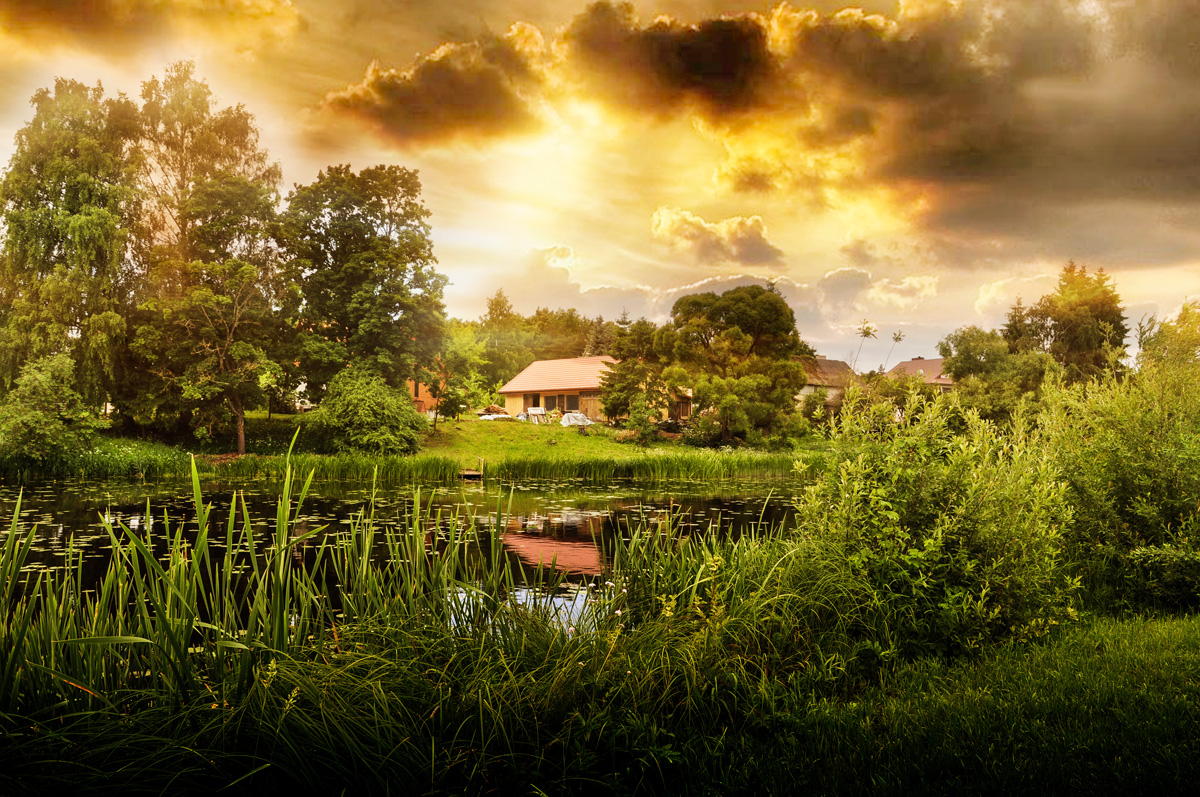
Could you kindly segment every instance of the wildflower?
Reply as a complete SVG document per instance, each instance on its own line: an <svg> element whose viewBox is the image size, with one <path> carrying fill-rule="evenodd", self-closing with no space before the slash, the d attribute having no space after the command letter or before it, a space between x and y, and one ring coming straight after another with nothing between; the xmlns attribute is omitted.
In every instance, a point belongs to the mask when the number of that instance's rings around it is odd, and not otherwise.
<svg viewBox="0 0 1200 797"><path fill-rule="evenodd" d="M614 611L617 616L621 616L622 614L622 610L618 609Z"/></svg>
<svg viewBox="0 0 1200 797"><path fill-rule="evenodd" d="M567 630L569 634L573 634L577 631L576 630L574 626L569 626Z"/></svg>

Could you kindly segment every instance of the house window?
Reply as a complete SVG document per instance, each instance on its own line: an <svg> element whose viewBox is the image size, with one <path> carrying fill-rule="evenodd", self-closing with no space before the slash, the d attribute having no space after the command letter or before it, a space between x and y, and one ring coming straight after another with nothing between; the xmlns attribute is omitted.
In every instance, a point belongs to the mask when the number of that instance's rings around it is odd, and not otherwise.
<svg viewBox="0 0 1200 797"><path fill-rule="evenodd" d="M546 397L545 408L549 411L553 411L558 405L557 399L560 397L553 395L547 395Z"/></svg>
<svg viewBox="0 0 1200 797"><path fill-rule="evenodd" d="M567 412L577 412L579 409L579 395L575 394L565 396L566 401L566 405L565 407Z"/></svg>
<svg viewBox="0 0 1200 797"><path fill-rule="evenodd" d="M531 394L525 394L525 408L534 407L540 407L540 394L536 393Z"/></svg>
<svg viewBox="0 0 1200 797"><path fill-rule="evenodd" d="M419 398L420 394L420 386L419 382L414 381L413 386L414 384L413 393L414 398Z"/></svg>

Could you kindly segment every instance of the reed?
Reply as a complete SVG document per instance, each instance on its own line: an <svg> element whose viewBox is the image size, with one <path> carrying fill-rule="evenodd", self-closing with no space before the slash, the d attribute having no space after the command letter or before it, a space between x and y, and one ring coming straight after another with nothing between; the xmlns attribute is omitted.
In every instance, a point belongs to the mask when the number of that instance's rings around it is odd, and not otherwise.
<svg viewBox="0 0 1200 797"><path fill-rule="evenodd" d="M631 457L598 457L563 454L533 455L503 459L495 463L484 463L484 477L513 481L526 480L577 479L593 483L603 483L621 479L658 483L668 481L715 481L766 478L787 476L793 473L796 459L795 454L753 451L724 451L697 450L693 451L653 451Z"/></svg>
<svg viewBox="0 0 1200 797"><path fill-rule="evenodd" d="M369 507L336 534L304 527L303 503L311 481L286 468L274 528L266 540L255 538L240 500L219 518L201 496L199 468L191 466L195 520L108 528L113 558L99 583L85 584L79 558L66 570L27 576L22 569L36 533L13 521L0 549L0 792L30 795L71 784L74 791L320 793L352 787L368 791L699 793L719 782L731 791L785 793L797 782L831 794L862 790L870 777L898 792L926 787L920 764L944 764L940 733L960 730L969 741L949 745L962 761L978 761L1002 721L1049 722L1048 681L1066 697L1052 706L1069 717L1032 747L1021 772L1059 766L1053 758L1074 736L1087 695L1053 673L1083 671L1118 687L1114 700L1136 721L1173 723L1189 734L1195 722L1177 711L1196 691L1180 673L1193 671L1200 624L1181 625L1162 660L1171 667L1110 668L1097 647L1124 647L1119 630L1080 649L1077 636L1041 647L986 648L974 661L893 659L894 607L831 540L793 528L755 528L737 536L682 535L671 517L633 522L613 544L609 577L575 588L542 571L529 575L536 589L524 591L503 563L504 504L493 519L438 513L419 491L412 516L401 526L384 526ZM1159 754L1155 785L1177 785L1200 770L1186 743L1183 755ZM1083 756L1079 767L1061 766L1056 776L1094 785L1100 773L1122 779L1112 757ZM565 617L552 598L568 588L587 596ZM1001 711L980 696L1009 686L1014 709ZM1160 686L1182 697L1138 703L1137 695ZM1131 647L1120 663L1149 654Z"/></svg>

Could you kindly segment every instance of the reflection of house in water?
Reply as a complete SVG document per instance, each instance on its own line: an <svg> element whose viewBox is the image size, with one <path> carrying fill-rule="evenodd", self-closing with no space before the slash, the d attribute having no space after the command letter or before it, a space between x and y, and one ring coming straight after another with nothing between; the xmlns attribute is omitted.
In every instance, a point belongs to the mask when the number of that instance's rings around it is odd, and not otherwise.
<svg viewBox="0 0 1200 797"><path fill-rule="evenodd" d="M546 515L515 516L508 518L502 543L505 551L515 556L523 566L535 569L540 566L547 568L553 567L571 575L599 575L606 569L600 541L606 513L568 511Z"/></svg>

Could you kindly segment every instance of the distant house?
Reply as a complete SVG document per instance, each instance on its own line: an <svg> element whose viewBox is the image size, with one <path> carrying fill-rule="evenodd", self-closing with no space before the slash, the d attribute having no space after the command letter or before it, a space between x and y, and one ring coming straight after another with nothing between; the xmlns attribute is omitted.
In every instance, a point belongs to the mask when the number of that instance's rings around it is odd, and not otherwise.
<svg viewBox="0 0 1200 797"><path fill-rule="evenodd" d="M920 377L925 384L937 387L940 392L945 393L950 391L954 384L953 379L943 373L944 358L929 358L918 357L911 360L899 363L887 372L889 376L897 376Z"/></svg>
<svg viewBox="0 0 1200 797"><path fill-rule="evenodd" d="M405 381L408 392L413 401L414 408L420 413L424 413L432 410L436 404L436 400L431 396L426 385L422 384L411 379Z"/></svg>
<svg viewBox="0 0 1200 797"><path fill-rule="evenodd" d="M804 366L808 382L797 396L797 400L821 390L825 390L827 406L839 404L847 388L856 377L852 369L846 362L839 360L831 360L820 354L813 359L805 361Z"/></svg>
<svg viewBox="0 0 1200 797"><path fill-rule="evenodd" d="M506 409L512 414L526 412L531 408L540 407L546 411L579 412L594 420L604 420L599 397L601 377L617 360L608 356L597 356L538 361L534 362L501 388L499 392L504 399Z"/></svg>

